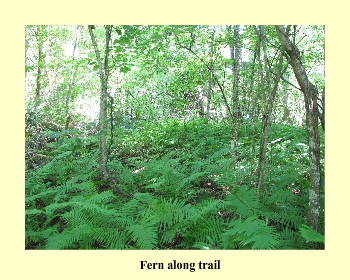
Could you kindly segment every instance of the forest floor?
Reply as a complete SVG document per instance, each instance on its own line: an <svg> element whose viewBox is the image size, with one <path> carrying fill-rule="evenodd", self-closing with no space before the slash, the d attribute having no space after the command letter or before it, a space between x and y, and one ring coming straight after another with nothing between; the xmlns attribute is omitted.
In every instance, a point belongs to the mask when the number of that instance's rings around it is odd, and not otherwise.
<svg viewBox="0 0 350 280"><path fill-rule="evenodd" d="M157 124L144 122L128 127L116 126L108 160L108 169L114 181L101 181L98 177L98 135L89 135L90 128L58 132L46 131L26 139L26 249L324 249L324 187L321 194L320 232L315 232L304 224L308 206L309 164L306 128L273 123L270 131L265 179L262 192L258 196L256 190L260 126L247 123L240 126L238 141L237 156L233 159L230 147L231 126L224 123L208 123L203 119L194 119L189 121L165 120ZM322 133L322 165L324 170L324 137ZM119 189L127 195L120 194Z"/></svg>

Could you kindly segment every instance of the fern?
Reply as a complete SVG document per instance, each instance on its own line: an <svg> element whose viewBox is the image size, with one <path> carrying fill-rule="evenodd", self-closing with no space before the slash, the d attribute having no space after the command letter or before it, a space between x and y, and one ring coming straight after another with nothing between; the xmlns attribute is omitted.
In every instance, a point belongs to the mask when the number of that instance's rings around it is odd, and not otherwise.
<svg viewBox="0 0 350 280"><path fill-rule="evenodd" d="M52 188L38 193L33 195L29 196L26 197L25 200L26 205L30 206L32 204L36 201L38 201L40 200L46 205L50 204L53 201L54 197L61 191L57 188Z"/></svg>
<svg viewBox="0 0 350 280"><path fill-rule="evenodd" d="M196 208L199 213L200 217L204 218L204 217L208 216L215 215L217 214L220 208L224 207L223 203L221 200L209 199L205 199L207 200L202 200L202 201L196 204Z"/></svg>
<svg viewBox="0 0 350 280"><path fill-rule="evenodd" d="M116 210L108 208L115 198L114 194L110 190L99 194L94 184L90 181L84 182L77 184L77 179L73 179L69 182L61 186L49 189L40 193L26 197L26 203L29 207L39 200L44 202L40 209L26 209L26 244L33 242L38 242L48 249L60 249L91 248L100 242L100 246L109 248L124 247L117 240L121 238L118 230L115 234L105 235L104 232L111 233L110 228L116 229L124 226L128 223ZM70 197L69 194L77 194Z"/></svg>
<svg viewBox="0 0 350 280"><path fill-rule="evenodd" d="M175 226L173 228L167 229L163 231L162 230L161 237L159 243L161 245L167 244L172 242L176 234L179 230L179 227Z"/></svg>
<svg viewBox="0 0 350 280"><path fill-rule="evenodd" d="M228 230L223 234L223 238L222 245L225 249L229 249L236 248L237 244L244 246L241 248L262 249L273 249L278 242L279 237L275 229L271 227L265 225L264 221L260 220L256 216L252 216L244 220L240 219L231 221L229 224Z"/></svg>
<svg viewBox="0 0 350 280"><path fill-rule="evenodd" d="M325 236L320 233L314 230L306 225L302 225L300 228L300 232L302 237L305 239L307 243L310 242L319 242L324 244L324 242Z"/></svg>
<svg viewBox="0 0 350 280"><path fill-rule="evenodd" d="M287 250L294 249L306 249L304 246L304 242L301 237L299 232L295 231L288 227L284 228L280 231L280 239L277 245L276 244L276 249L289 249Z"/></svg>
<svg viewBox="0 0 350 280"><path fill-rule="evenodd" d="M281 212L264 212L263 215L268 218L268 221L271 222L273 221L278 223L280 228L298 228L301 224L303 221L303 216L298 213L298 211L290 211L289 213L285 211ZM290 210L290 207L285 210Z"/></svg>
<svg viewBox="0 0 350 280"><path fill-rule="evenodd" d="M304 221L306 214L306 209L303 207L298 207L298 205L305 205L306 203L300 201L306 198L295 195L289 190L273 190L265 195L263 202L262 210L264 217L268 218L268 221L271 222L277 223L277 227L280 229L287 228L291 228L298 229Z"/></svg>
<svg viewBox="0 0 350 280"><path fill-rule="evenodd" d="M196 242L195 240L194 244L198 244L192 247L196 248L199 243L207 244L209 246L218 246L225 228L223 219L221 217L217 216L211 216L209 217L204 219L199 223L196 226L196 230L193 231L197 234Z"/></svg>
<svg viewBox="0 0 350 280"><path fill-rule="evenodd" d="M93 229L96 231L93 234L95 238L99 243L103 244L104 248L109 249L127 249L128 239L128 237L125 231L118 228L108 228L104 227L104 228Z"/></svg>
<svg viewBox="0 0 350 280"><path fill-rule="evenodd" d="M79 225L75 227L70 230L66 230L62 233L61 234L57 233L55 233L48 238L47 241L45 248L48 249L73 249L78 248L80 247L74 244L76 243L83 240L90 232L91 228L89 225L85 224L79 224Z"/></svg>
<svg viewBox="0 0 350 280"><path fill-rule="evenodd" d="M76 246L82 248L81 246L88 249L97 242L99 242L106 248L122 247L118 241L125 233L117 230L126 226L129 221L125 218L120 216L117 210L109 209L105 206L95 204L90 202L101 202L108 201L111 197L110 193L106 192L92 197L90 201L84 201L76 203L72 210L62 215L62 217L66 223L66 230L65 228L61 234L57 233L49 238L46 247L49 249L60 249L73 248Z"/></svg>
<svg viewBox="0 0 350 280"><path fill-rule="evenodd" d="M219 216L218 211L222 205L221 201L212 199L208 199L196 204L195 206L192 206L187 209L188 214L186 219L181 226L181 235L184 239L182 245L186 248L197 248L192 246L198 242L208 242L211 240L212 244L217 244L219 240L222 233L223 219Z"/></svg>
<svg viewBox="0 0 350 280"><path fill-rule="evenodd" d="M58 226L53 226L44 230L34 231L36 230L26 228L25 236L26 244L26 249L32 249L30 244L34 243L35 245L36 243L36 249L46 249L45 245L48 239L52 236L57 233L58 229Z"/></svg>
<svg viewBox="0 0 350 280"><path fill-rule="evenodd" d="M54 160L29 173L26 177L25 219L26 223L26 248L49 249L202 249L321 249L324 245L323 229L318 233L304 226L308 198L304 195L294 195L287 187L296 180L300 184L302 177L301 171L294 168L290 159L284 159L282 155L273 159L289 164L284 169L271 166L274 175L258 196L256 190L248 186L252 183L251 178L247 176L250 171L245 158L237 159L236 169L233 168L230 150L227 146L228 141L220 139L209 130L202 129L198 132L190 122L188 128L195 131L181 131L179 127L169 126L165 128L166 132L159 128L144 133L140 130L129 131L127 137L119 140L118 154L112 154L107 167L122 189L128 189L127 193L134 193L132 199L119 198L110 190L100 192L105 188L97 187L96 179L98 175L94 167L97 162L97 152L84 148L84 140L71 139L52 144L53 150L47 152ZM239 154L244 155L250 153L250 147L244 143L239 146ZM289 148L291 143L275 143L274 150ZM211 188L202 188L205 182L212 182ZM136 173L131 172L131 167L140 170ZM178 136L174 141L169 135ZM287 174L286 170L294 170L293 173ZM324 220L323 211L320 218ZM143 153L137 150L143 148ZM300 156L297 161L303 161Z"/></svg>
<svg viewBox="0 0 350 280"><path fill-rule="evenodd" d="M131 236L132 241L136 242L137 248L140 249L153 249L156 247L157 241L157 228L155 225L155 221L152 220L153 216L150 212L146 212L142 219L137 222L139 223L134 223L130 225L126 228L126 230Z"/></svg>
<svg viewBox="0 0 350 280"><path fill-rule="evenodd" d="M229 210L234 212L244 218L249 217L256 214L260 212L260 205L258 199L257 192L253 189L249 189L245 186L241 186L232 190L230 195L226 196L225 207Z"/></svg>
<svg viewBox="0 0 350 280"><path fill-rule="evenodd" d="M192 207L189 204L185 205L185 201L184 200L180 201L177 199L171 200L159 199L161 200L157 201L151 205L152 209L157 213L157 218L159 222L162 227L167 228L183 220L188 217L189 219L190 217L192 212L188 210Z"/></svg>

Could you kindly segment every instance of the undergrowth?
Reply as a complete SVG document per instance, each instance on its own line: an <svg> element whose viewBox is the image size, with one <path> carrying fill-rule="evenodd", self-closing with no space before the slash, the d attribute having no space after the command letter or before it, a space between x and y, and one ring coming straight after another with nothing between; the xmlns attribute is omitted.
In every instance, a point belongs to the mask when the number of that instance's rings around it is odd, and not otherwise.
<svg viewBox="0 0 350 280"><path fill-rule="evenodd" d="M184 123L174 120L161 121L156 125L147 123L128 129L124 127L116 128L115 141L109 156L108 168L124 192L130 194L130 198L123 196L97 179L98 137L75 131L52 132L45 135L46 141L41 151L42 158L39 162L34 159L35 150L26 158L25 213L26 232L25 237L26 249L324 249L324 207L322 203L320 222L320 232L316 232L306 226L309 178L306 134L303 128L276 124L272 126L268 148L265 184L259 198L253 181L256 168L258 148L252 147L252 129L248 124L239 131L239 145L237 158L233 160L230 149L230 125L207 122L200 119ZM324 200L324 189L320 197Z"/></svg>

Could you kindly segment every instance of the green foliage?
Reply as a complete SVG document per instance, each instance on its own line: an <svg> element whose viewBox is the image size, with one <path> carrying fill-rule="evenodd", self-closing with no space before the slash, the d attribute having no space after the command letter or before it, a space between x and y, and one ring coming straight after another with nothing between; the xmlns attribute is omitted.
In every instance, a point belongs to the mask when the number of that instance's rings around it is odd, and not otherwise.
<svg viewBox="0 0 350 280"><path fill-rule="evenodd" d="M95 180L96 175L94 169L98 154L88 148L97 140L75 137L67 138L54 134L59 141L47 144L50 150L51 161L26 175L26 248L31 249L232 249L321 249L324 242L323 235L303 225L306 212L307 198L306 194L296 195L288 187L293 181L298 187L304 178L298 176L288 179L272 178L275 185L267 187L259 198L254 188L251 188L248 181L234 184L239 179L245 178L249 169L241 169L243 177L234 172L229 148L225 145L226 139L216 140L227 128L213 124L210 129L206 129L207 123L192 120L182 129L179 123L167 122L161 127L148 127L141 133L138 129L124 135L124 139L120 138L115 148L120 151L119 156L108 163L111 174L117 177L121 188L126 192L134 194L132 199L121 198L110 190L104 191L98 186L102 183ZM295 145L287 141L291 134L286 134L283 139L275 142L275 149L293 157L293 151L304 152L298 148L304 145ZM292 165L288 163L286 156L280 156L285 160L278 165L287 170ZM131 142L139 145L139 149L128 149L126 144ZM150 150L145 161L140 149ZM239 152L244 153L249 147L242 144ZM245 159L241 159L238 164L245 165Z"/></svg>
<svg viewBox="0 0 350 280"><path fill-rule="evenodd" d="M300 228L300 232L302 237L307 241L305 242L318 242L323 243L325 242L324 238L325 239L324 235L323 235L316 231L306 225L302 225Z"/></svg>
<svg viewBox="0 0 350 280"><path fill-rule="evenodd" d="M243 249L274 249L274 247L278 242L279 236L276 231L273 227L266 226L266 224L255 216L251 216L243 221L240 219L231 221L228 226L228 230L223 234L223 243L222 245L224 249L237 249L237 247Z"/></svg>
<svg viewBox="0 0 350 280"><path fill-rule="evenodd" d="M322 249L324 242L323 233L314 231L304 225L308 200L306 179L307 163L305 154L305 134L300 132L294 133L291 127L281 126L272 129L271 151L274 161L269 163L274 174L258 196L250 177L250 158L246 156L250 151L248 127L239 131L241 142L237 151L240 156L233 167L230 149L228 145L230 128L224 124L207 123L202 120L191 119L184 124L175 120L162 120L157 127L143 123L143 129L119 128L117 140L112 150L117 151L108 164L109 171L124 192L132 194L132 198L122 197L111 188L101 187L104 183L96 179L97 153L95 149L97 138L86 137L76 131L47 134L58 141L45 144L50 160L26 175L26 249L33 249L261 249ZM301 193L293 193L293 188L301 188Z"/></svg>
<svg viewBox="0 0 350 280"><path fill-rule="evenodd" d="M231 211L233 211L238 215L245 218L253 215L259 212L260 208L260 207L257 195L255 190L253 189L249 189L245 186L243 185L231 191L231 193L226 198L225 206Z"/></svg>

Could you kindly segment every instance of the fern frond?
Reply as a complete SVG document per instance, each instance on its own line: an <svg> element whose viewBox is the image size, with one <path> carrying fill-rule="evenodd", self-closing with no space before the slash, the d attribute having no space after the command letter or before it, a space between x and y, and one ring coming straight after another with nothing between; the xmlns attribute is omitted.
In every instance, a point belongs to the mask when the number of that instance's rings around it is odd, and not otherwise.
<svg viewBox="0 0 350 280"><path fill-rule="evenodd" d="M174 228L168 229L163 232L162 232L160 240L160 242L159 242L161 245L172 242L172 241L174 238L178 230L176 227Z"/></svg>
<svg viewBox="0 0 350 280"><path fill-rule="evenodd" d="M229 224L229 229L223 234L224 242L223 246L226 248L230 248L232 246L228 243L240 242L239 243L244 246L249 245L253 249L273 249L278 242L279 237L277 233L274 228L265 225L264 221L260 220L256 216L252 216L244 220L240 219L238 220L232 220Z"/></svg>
<svg viewBox="0 0 350 280"><path fill-rule="evenodd" d="M142 218L137 224L133 223L126 227L126 231L130 234L132 241L136 242L137 248L140 249L153 249L156 247L157 243L158 236L157 235L157 228L153 219L152 220L153 216L150 212L146 212L144 216Z"/></svg>
<svg viewBox="0 0 350 280"><path fill-rule="evenodd" d="M74 245L82 249L89 249L96 242L102 243L105 248L122 248L120 240L125 240L126 236L123 230L118 230L124 228L127 224L127 219L119 216L116 210L111 209L84 201L76 204L73 210L62 215L63 220L66 222L66 228L60 233L55 234L49 238L46 247L50 249L74 249ZM57 242L57 246L53 244Z"/></svg>
<svg viewBox="0 0 350 280"><path fill-rule="evenodd" d="M202 201L196 204L196 210L197 208L201 217L204 217L210 214L217 214L218 210L222 207L223 207L223 202L220 200L210 198Z"/></svg>
<svg viewBox="0 0 350 280"><path fill-rule="evenodd" d="M36 200L40 199L40 200L44 201L45 205L46 205L50 204L55 196L60 190L56 188L52 188L34 195L28 196L25 198L25 202L27 206L28 205Z"/></svg>
<svg viewBox="0 0 350 280"><path fill-rule="evenodd" d="M288 212L264 212L263 215L269 219L269 220L277 222L281 224L283 228L288 227L298 228L301 224L303 221L303 216L300 215L300 213L293 213L292 211Z"/></svg>
<svg viewBox="0 0 350 280"><path fill-rule="evenodd" d="M325 236L318 232L308 226L304 224L299 228L302 237L306 240L307 244L309 242L319 242L324 243L325 241Z"/></svg>
<svg viewBox="0 0 350 280"><path fill-rule="evenodd" d="M25 215L34 215L43 213L43 210L33 209L28 209L30 210L25 210Z"/></svg>
<svg viewBox="0 0 350 280"><path fill-rule="evenodd" d="M91 234L92 228L87 224L79 224L79 225L75 227L70 230L64 230L61 234L57 233L51 235L48 239L46 245L46 249L55 249L53 250L62 249L74 249L74 244L84 241L85 238Z"/></svg>
<svg viewBox="0 0 350 280"><path fill-rule="evenodd" d="M125 247L128 241L128 237L125 231L117 228L97 228L92 231L92 234L95 240L104 245L105 248L110 249L125 249Z"/></svg>
<svg viewBox="0 0 350 280"><path fill-rule="evenodd" d="M134 194L134 198L141 202L141 203L145 203L147 205L151 204L151 203L154 199L153 195L150 193L142 193L138 192Z"/></svg>
<svg viewBox="0 0 350 280"><path fill-rule="evenodd" d="M167 228L181 221L183 221L186 216L190 214L190 213L189 209L192 208L190 204L185 205L185 200L172 199L168 200L164 199L160 199L159 201L154 202L151 206L153 210L156 214L156 217L162 227Z"/></svg>
<svg viewBox="0 0 350 280"><path fill-rule="evenodd" d="M279 232L280 234L280 239L277 245L276 244L276 249L285 249L289 250L292 249L302 249L303 247L303 241L300 235L301 234L297 232L288 227L285 228L284 228Z"/></svg>
<svg viewBox="0 0 350 280"><path fill-rule="evenodd" d="M194 244L201 242L207 244L211 246L216 246L220 243L221 237L224 231L224 222L222 218L218 216L211 215L211 216L206 217L199 220L196 225L186 232L184 234L185 237L195 240ZM195 249L196 247L191 246Z"/></svg>
<svg viewBox="0 0 350 280"><path fill-rule="evenodd" d="M26 229L25 234L26 248L27 248L29 243L31 242L35 242L39 244L37 248L38 249L40 249L45 248L44 244L46 244L47 239L52 235L56 233L57 233L57 226L52 226L52 227L42 230L36 231L32 229L27 229L27 226Z"/></svg>
<svg viewBox="0 0 350 280"><path fill-rule="evenodd" d="M257 192L253 189L247 189L246 187L242 186L237 189L233 190L230 194L226 196L225 207L229 208L227 209L235 212L239 215L244 218L249 217L256 214L260 212L260 205L258 199Z"/></svg>
<svg viewBox="0 0 350 280"><path fill-rule="evenodd" d="M226 155L230 153L230 149L226 147L224 147L217 151L213 154L206 160L211 161L218 158L223 157L221 156Z"/></svg>
<svg viewBox="0 0 350 280"><path fill-rule="evenodd" d="M90 198L86 199L86 202L92 204L96 204L100 205L101 204L105 205L109 202L111 202L114 198L115 200L115 196L112 191L108 190L101 193L97 193L91 192L90 195L93 195Z"/></svg>

